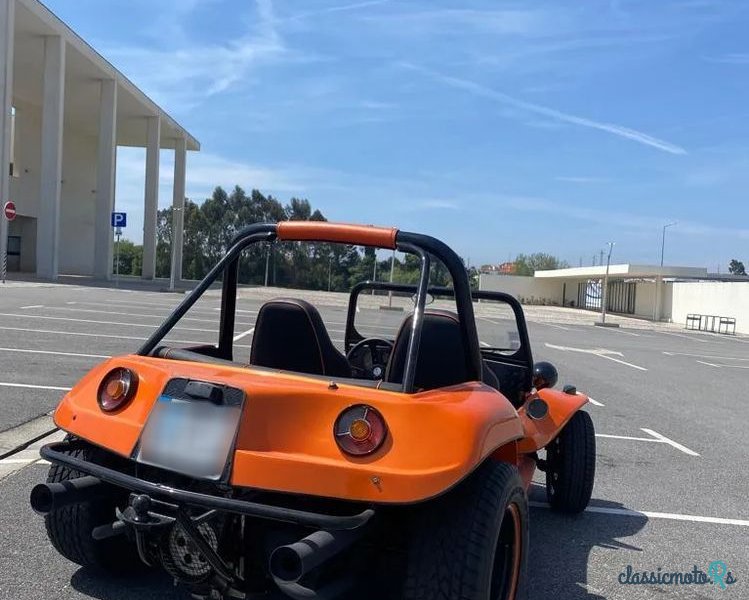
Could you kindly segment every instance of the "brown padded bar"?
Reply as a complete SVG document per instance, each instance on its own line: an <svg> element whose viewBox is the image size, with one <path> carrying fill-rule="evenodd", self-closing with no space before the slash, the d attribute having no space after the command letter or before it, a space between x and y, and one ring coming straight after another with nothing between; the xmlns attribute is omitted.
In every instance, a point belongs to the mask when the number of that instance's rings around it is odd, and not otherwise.
<svg viewBox="0 0 749 600"><path fill-rule="evenodd" d="M340 243L345 243L355 245L373 246L392 249L396 249L396 236L398 229L390 228L319 221L284 221L277 224L277 238L282 241L314 241Z"/></svg>

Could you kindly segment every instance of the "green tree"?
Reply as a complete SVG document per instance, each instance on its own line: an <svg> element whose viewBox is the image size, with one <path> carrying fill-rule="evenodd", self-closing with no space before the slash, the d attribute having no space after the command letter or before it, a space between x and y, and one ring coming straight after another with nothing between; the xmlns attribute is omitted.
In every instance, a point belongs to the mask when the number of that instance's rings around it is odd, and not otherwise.
<svg viewBox="0 0 749 600"><path fill-rule="evenodd" d="M736 275L747 275L743 262L736 259L731 259L729 266L729 273Z"/></svg>
<svg viewBox="0 0 749 600"><path fill-rule="evenodd" d="M137 245L129 240L120 240L119 245L119 251L116 245L113 260L113 272L122 275L129 275L140 276L142 272L142 261L143 249L141 245ZM119 259L119 271L118 268L118 257Z"/></svg>
<svg viewBox="0 0 749 600"><path fill-rule="evenodd" d="M519 254L515 260L515 272L517 275L530 276L534 275L535 271L540 270L550 270L570 267L567 262L549 254L543 253L534 253L529 255Z"/></svg>

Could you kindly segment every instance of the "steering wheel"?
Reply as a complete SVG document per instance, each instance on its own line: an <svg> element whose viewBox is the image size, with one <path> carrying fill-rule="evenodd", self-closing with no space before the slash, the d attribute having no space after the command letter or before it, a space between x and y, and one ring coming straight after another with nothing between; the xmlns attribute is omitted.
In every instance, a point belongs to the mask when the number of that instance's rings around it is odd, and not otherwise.
<svg viewBox="0 0 749 600"><path fill-rule="evenodd" d="M391 341L380 338L366 338L355 344L347 353L347 358L350 362L354 377L376 380L382 379L385 374L385 369L394 345Z"/></svg>

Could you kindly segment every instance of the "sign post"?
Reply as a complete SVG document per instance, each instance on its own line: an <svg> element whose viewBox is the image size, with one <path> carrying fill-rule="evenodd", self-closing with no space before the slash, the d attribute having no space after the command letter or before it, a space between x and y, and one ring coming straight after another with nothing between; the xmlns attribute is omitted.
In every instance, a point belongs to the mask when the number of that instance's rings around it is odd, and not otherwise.
<svg viewBox="0 0 749 600"><path fill-rule="evenodd" d="M112 212L111 219L111 226L113 227L116 238L115 265L115 286L119 288L119 260L120 238L122 235L122 229L126 227L127 223L127 214L123 212Z"/></svg>
<svg viewBox="0 0 749 600"><path fill-rule="evenodd" d="M2 259L0 262L0 278L3 284L6 282L7 271L7 227L4 228L0 227L6 231L4 234L6 239L2 241L2 245L5 251L2 254ZM7 222L11 222L16 218L17 212L15 204L11 201L5 203L3 210L3 217Z"/></svg>
<svg viewBox="0 0 749 600"><path fill-rule="evenodd" d="M115 270L115 284L117 288L119 285L119 258L120 238L122 234L122 230L119 226L115 229L116 243L116 247Z"/></svg>

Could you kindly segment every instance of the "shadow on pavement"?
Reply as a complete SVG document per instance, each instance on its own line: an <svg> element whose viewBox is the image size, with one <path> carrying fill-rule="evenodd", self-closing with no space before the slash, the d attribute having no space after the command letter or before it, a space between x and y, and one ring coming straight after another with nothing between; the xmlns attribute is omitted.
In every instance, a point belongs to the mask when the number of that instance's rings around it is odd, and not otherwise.
<svg viewBox="0 0 749 600"><path fill-rule="evenodd" d="M579 600L603 600L608 597L604 590L599 590L597 585L588 581L590 557L591 552L598 547L617 554L609 555L602 563L611 569L611 573L599 573L598 581L604 579L614 587L618 586L617 577L621 569L620 565L632 562L632 553L640 553L642 549L619 540L635 535L649 522L647 517L638 515L628 516L586 512L579 515L563 515L544 508L531 508L530 531L530 553L528 567L528 600ZM599 508L622 509L627 508L619 503L592 499L591 505ZM543 487L533 486L530 494L531 500L546 501Z"/></svg>
<svg viewBox="0 0 749 600"><path fill-rule="evenodd" d="M602 564L611 565L611 574L602 573L602 578L615 585L621 564L632 563L631 553L641 552L641 549L619 540L634 535L644 527L648 520L646 516L629 516L588 513L572 516L557 514L545 508L531 508L530 553L528 567L528 600L606 600L606 592L588 584L588 570L591 551L597 548L623 553L620 560L616 555L605 560ZM183 587L173 585L172 578L161 572L155 571L125 578L113 578L82 567L72 575L71 584L75 590L88 597L106 600L156 599L161 600L187 600L191 597ZM618 509L625 508L621 503L594 500L593 505L597 507ZM533 486L531 500L541 501L545 499L543 489Z"/></svg>
<svg viewBox="0 0 749 600"><path fill-rule="evenodd" d="M104 600L133 600L133 598L143 599L176 600L187 600L191 597L184 587L174 586L172 579L163 572L155 570L136 575L116 577L85 568L79 568L71 578L71 586L84 596Z"/></svg>

